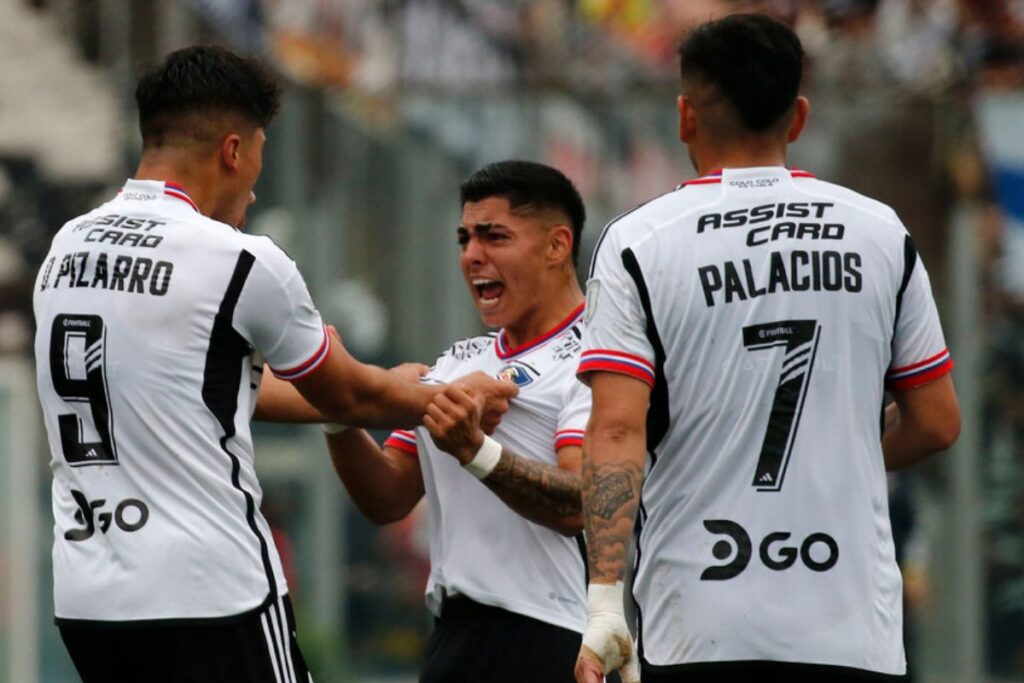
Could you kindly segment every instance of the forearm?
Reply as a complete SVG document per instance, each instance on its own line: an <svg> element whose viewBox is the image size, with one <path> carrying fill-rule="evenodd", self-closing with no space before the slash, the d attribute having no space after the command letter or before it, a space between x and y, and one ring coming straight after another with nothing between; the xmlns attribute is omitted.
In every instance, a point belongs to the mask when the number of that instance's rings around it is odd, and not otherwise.
<svg viewBox="0 0 1024 683"><path fill-rule="evenodd" d="M419 425L427 406L439 390L437 385L427 385L405 380L379 367L362 364L359 369L360 381L353 383L346 412L349 424L357 424L368 428L383 427L411 428Z"/></svg>
<svg viewBox="0 0 1024 683"><path fill-rule="evenodd" d="M356 506L368 519L378 524L384 524L399 520L407 515L423 495L423 483L417 464L404 454L388 448L383 449L362 429L349 429L326 437L334 469Z"/></svg>
<svg viewBox="0 0 1024 683"><path fill-rule="evenodd" d="M568 536L574 536L583 529L581 494L581 479L579 475L562 468L519 456L503 447L500 459L494 469L483 481L502 501L525 518Z"/></svg>
<svg viewBox="0 0 1024 683"><path fill-rule="evenodd" d="M913 429L901 416L898 406L894 403L886 406L885 417L885 426L882 438L882 447L886 471L894 471L908 467L930 456L934 451L921 436L918 430Z"/></svg>
<svg viewBox="0 0 1024 683"><path fill-rule="evenodd" d="M583 513L587 544L589 576L591 582L609 584L622 580L637 511L643 474L644 453L642 436L622 436L609 438L598 431L584 446L582 489Z"/></svg>
<svg viewBox="0 0 1024 683"><path fill-rule="evenodd" d="M319 423L328 421L325 415L306 400L291 383L277 378L271 373L269 367L265 366L253 416L254 420L260 421L290 423Z"/></svg>

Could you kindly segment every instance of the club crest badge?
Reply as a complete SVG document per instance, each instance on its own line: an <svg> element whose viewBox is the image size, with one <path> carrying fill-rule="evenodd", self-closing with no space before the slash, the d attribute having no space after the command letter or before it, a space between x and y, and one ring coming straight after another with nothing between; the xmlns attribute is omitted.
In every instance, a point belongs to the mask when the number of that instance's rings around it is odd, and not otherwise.
<svg viewBox="0 0 1024 683"><path fill-rule="evenodd" d="M503 367L496 375L499 380L514 382L518 387L523 387L532 383L536 373L530 368L522 363L513 363Z"/></svg>

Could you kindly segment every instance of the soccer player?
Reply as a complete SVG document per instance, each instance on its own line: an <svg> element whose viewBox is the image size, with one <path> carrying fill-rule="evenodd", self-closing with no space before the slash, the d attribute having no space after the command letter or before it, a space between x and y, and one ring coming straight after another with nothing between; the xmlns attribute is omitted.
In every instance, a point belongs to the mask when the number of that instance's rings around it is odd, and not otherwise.
<svg viewBox="0 0 1024 683"><path fill-rule="evenodd" d="M34 288L36 378L51 450L56 623L83 681L263 682L308 681L309 675L295 639L294 624L281 563L260 510L261 490L255 475L250 416L279 420L333 420L392 427L419 423L430 401L441 390L356 361L325 328L295 264L270 239L241 233L260 169L266 128L279 104L279 87L258 63L219 48L195 47L176 52L139 83L136 93L143 144L140 166L115 199L65 225L55 236ZM481 376L465 389L497 411L510 391L509 385ZM266 367L283 380L265 395L259 391Z"/></svg>
<svg viewBox="0 0 1024 683"><path fill-rule="evenodd" d="M593 407L584 444L583 493L590 577L588 625L575 674L581 683L600 682L601 673L630 663L625 680L637 680L632 646L623 615L622 582L626 550L639 508L636 573L632 597L638 606L637 643L643 683L721 681L900 681L907 675L902 641L901 586L887 511L885 470L907 466L952 444L959 431L959 411L950 375L951 366L925 269L904 226L888 206L785 166L787 146L798 138L808 115L808 102L798 95L803 54L799 40L788 27L760 15L736 15L698 27L680 47L683 94L678 100L679 132L700 177L610 223L597 247L588 288L588 321L579 373L592 387ZM896 400L879 420L885 390Z"/></svg>
<svg viewBox="0 0 1024 683"><path fill-rule="evenodd" d="M381 449L364 431L348 429L327 437L334 466L358 508L379 525L403 518L426 495L428 504L431 570L426 589L426 605L438 619L428 643L421 679L425 683L452 683L463 681L559 683L571 681L586 614L586 603L579 474L582 436L589 410L589 390L575 379L582 327L583 296L574 270L585 207L571 182L557 170L537 163L505 160L473 172L461 185L462 219L458 229L463 277L483 322L498 331L456 342L440 356L424 380L440 383L476 370L508 379L521 389L491 437L477 401L456 386L447 390L430 404L421 429L394 432Z"/></svg>

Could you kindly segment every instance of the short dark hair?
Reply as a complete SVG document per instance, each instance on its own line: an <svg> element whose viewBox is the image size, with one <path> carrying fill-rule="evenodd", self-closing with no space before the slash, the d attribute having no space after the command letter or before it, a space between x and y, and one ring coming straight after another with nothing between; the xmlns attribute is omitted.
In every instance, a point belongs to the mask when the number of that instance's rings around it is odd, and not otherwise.
<svg viewBox="0 0 1024 683"><path fill-rule="evenodd" d="M135 94L144 147L166 144L168 135L183 134L197 137L196 129L217 113L238 115L254 127L266 128L279 109L281 88L276 79L258 59L239 56L227 48L216 46L194 46L170 53L161 65L147 73L139 82Z"/></svg>
<svg viewBox="0 0 1024 683"><path fill-rule="evenodd" d="M460 185L460 198L462 206L469 202L477 202L492 197L501 197L508 200L510 208L515 212L527 213L543 210L554 210L563 214L568 220L573 236L572 253L573 265L577 264L582 230L585 222L585 208L579 193L571 181L557 169L535 162L516 160L507 160L490 164L470 174Z"/></svg>
<svg viewBox="0 0 1024 683"><path fill-rule="evenodd" d="M799 39L789 27L765 15L753 14L736 14L699 26L683 41L678 50L681 74L685 84L694 79L715 87L735 111L741 124L748 130L755 133L764 132L776 125L793 106L798 95L802 75L803 49Z"/></svg>

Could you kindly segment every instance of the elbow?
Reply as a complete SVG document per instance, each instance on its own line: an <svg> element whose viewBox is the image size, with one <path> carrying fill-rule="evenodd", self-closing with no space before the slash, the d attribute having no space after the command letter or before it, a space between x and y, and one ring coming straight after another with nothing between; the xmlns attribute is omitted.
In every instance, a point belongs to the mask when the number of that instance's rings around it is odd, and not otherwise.
<svg viewBox="0 0 1024 683"><path fill-rule="evenodd" d="M382 526L397 522L405 518L409 514L410 509L395 505L386 506L360 507L360 511L373 525Z"/></svg>
<svg viewBox="0 0 1024 683"><path fill-rule="evenodd" d="M935 425L932 431L932 439L934 448L936 452L946 450L953 446L960 434L961 426L960 412L957 409L953 414L949 415L946 419Z"/></svg>
<svg viewBox="0 0 1024 683"><path fill-rule="evenodd" d="M372 523L378 526L382 526L397 522L407 517L418 502L419 497L410 497L401 499L397 498L386 499L381 498L371 501L357 502L357 506L362 514Z"/></svg>

